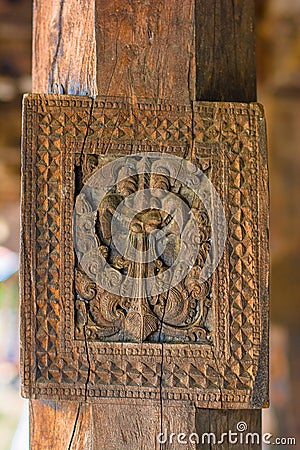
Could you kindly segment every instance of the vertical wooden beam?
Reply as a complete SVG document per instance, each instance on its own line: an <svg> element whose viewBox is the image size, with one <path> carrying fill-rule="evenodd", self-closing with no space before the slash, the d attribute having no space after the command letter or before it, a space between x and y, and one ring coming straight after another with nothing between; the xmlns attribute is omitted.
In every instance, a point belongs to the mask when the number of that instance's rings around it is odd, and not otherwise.
<svg viewBox="0 0 300 450"><path fill-rule="evenodd" d="M95 24L95 0L54 0L50 2L42 0L34 0L33 41L32 84L33 92L44 93L86 95L93 97L97 95L96 72L96 47Z"/></svg>
<svg viewBox="0 0 300 450"><path fill-rule="evenodd" d="M185 103L195 99L195 62L194 43L195 25L194 0L172 0L167 4L160 0L140 2L125 0L110 1L104 0L55 0L50 4L45 0L34 0L33 87L33 92L85 95L125 95L134 101L136 97L161 98ZM158 449L162 446L156 439L162 429L179 430L184 429L187 434L195 431L195 408L190 405L178 408L168 404L126 401L111 400L92 405L73 402L52 402L31 400L30 413L31 450L51 449L58 450L105 449L109 450Z"/></svg>
<svg viewBox="0 0 300 450"><path fill-rule="evenodd" d="M196 74L197 83L196 90L197 100L216 101L251 102L256 101L256 75L255 52L255 6L253 0L196 0L196 47L197 51Z"/></svg>
<svg viewBox="0 0 300 450"><path fill-rule="evenodd" d="M95 17L95 0L54 0L50 2L46 0L34 0L33 33L32 91L42 93L69 94L95 96L97 92L96 71L96 40ZM30 450L37 450L91 450L92 446L93 425L92 416L92 410L91 405L73 402L54 402L35 400L30 400Z"/></svg>
<svg viewBox="0 0 300 450"><path fill-rule="evenodd" d="M94 96L98 93L106 95L126 95L134 99L139 96L185 101L202 100L235 101L252 101L256 100L253 26L254 20L253 2L245 0L172 0L168 2L157 0L141 2L130 0L54 0L34 0L34 13L33 92L72 94ZM106 449L129 450L162 448L156 439L158 432L166 428L176 432L209 432L215 430L215 424L224 425L224 432L235 427L238 422L245 421L251 430L260 432L261 411L223 411L203 410L188 406L178 411L169 404L148 406L146 400L141 404L110 402L102 402L96 405L71 402L49 402L32 400L30 411L31 435L31 450L49 449L54 450ZM196 32L197 66L196 71L194 40ZM251 447L239 445L240 450ZM173 444L164 448L178 448Z"/></svg>
<svg viewBox="0 0 300 450"><path fill-rule="evenodd" d="M120 95L128 97L141 97L171 100L184 103L194 99L195 73L195 44L194 40L195 28L195 0L170 0L166 2L158 0L146 1L141 2L137 1L119 0L114 2L103 0L96 0L97 48L97 82L99 95Z"/></svg>
<svg viewBox="0 0 300 450"><path fill-rule="evenodd" d="M255 49L255 5L253 0L196 0L195 8L196 38L196 94L197 100L233 102L256 102L256 72ZM230 429L234 432L239 422L246 422L249 431L261 434L261 410L234 410L230 411L203 409L196 409L196 429L199 434L213 432L220 436L220 430L229 431ZM251 448L260 449L261 445L239 444L238 448L242 450ZM221 448L214 444L206 446L199 445L199 450ZM222 449L229 449L228 444L222 444Z"/></svg>

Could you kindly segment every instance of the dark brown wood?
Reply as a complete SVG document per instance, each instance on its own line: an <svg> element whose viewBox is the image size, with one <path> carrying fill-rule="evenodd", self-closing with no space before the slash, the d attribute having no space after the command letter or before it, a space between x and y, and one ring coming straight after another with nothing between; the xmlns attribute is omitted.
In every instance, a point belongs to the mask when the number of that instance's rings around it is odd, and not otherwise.
<svg viewBox="0 0 300 450"><path fill-rule="evenodd" d="M202 437L204 436L203 440L199 446L199 450L216 450L222 448L222 450L231 450L236 447L242 450L249 450L251 449L258 450L262 448L261 437L261 415L259 411L247 410L242 411L238 410L224 410L202 409L197 411L196 416L196 426L197 434Z"/></svg>
<svg viewBox="0 0 300 450"><path fill-rule="evenodd" d="M30 449L34 449L47 450L51 449L60 450L89 450L93 448L93 437L91 425L92 423L92 409L91 405L74 402L60 402L40 401L32 400L30 404Z"/></svg>
<svg viewBox="0 0 300 450"><path fill-rule="evenodd" d="M248 102L256 101L255 39L255 8L253 0L196 0L196 77L197 81L196 96L198 100Z"/></svg>
<svg viewBox="0 0 300 450"><path fill-rule="evenodd" d="M195 4L196 54L196 100L219 101L240 101L251 102L256 101L256 70L255 47L255 1L241 0L196 0ZM198 431L214 429L215 425L224 422L233 424L242 421L248 424L253 424L253 431L261 434L261 411L242 410L236 411L222 411L197 409L196 427ZM239 448L248 448L247 445ZM204 448L199 444L199 449ZM222 448L226 449L225 443ZM223 428L228 429L227 425ZM261 448L260 444L257 448Z"/></svg>
<svg viewBox="0 0 300 450"><path fill-rule="evenodd" d="M72 399L119 398L190 401L197 406L227 408L262 407L267 400L267 348L265 335L267 306L267 287L266 270L267 252L265 131L263 109L257 104L193 102L193 106L140 100L133 106L123 98L98 97L94 100L80 97L32 94L24 98L23 157L24 184L23 217L22 286L23 345L24 363L23 392L30 397L64 400ZM167 227L166 246L161 252L151 233ZM133 252L144 252L152 248L151 260L140 263L133 259ZM210 240L215 244L213 258L209 259ZM146 200L140 194L146 189L149 195ZM184 212L188 204L193 218ZM136 246L128 250L128 241Z"/></svg>
<svg viewBox="0 0 300 450"><path fill-rule="evenodd" d="M181 102L196 100L255 101L255 66L253 56L253 15L252 2L236 2L233 15L232 2L197 2L194 13L194 1L172 2L153 1L145 2L123 1L110 2L97 0L95 7L94 1L54 1L36 0L34 8L35 12L33 92L63 93L95 96L98 92L105 95L126 95L135 104L137 97L165 98ZM253 422L256 431L260 431L260 411L212 412L188 406L176 412L163 401L149 408L144 400L140 407L131 403L121 407L116 400L108 404L94 405L72 402L46 402L39 400L31 400L31 449L52 448L53 450L66 448L75 449L146 449L161 448L154 436L158 430L164 431L165 426L174 431L179 430L188 433L195 430L210 430L214 422L220 419L229 423L244 421L250 426ZM194 42L187 37L194 35L195 21L197 26L197 85L195 81L195 67ZM228 44L221 57L220 44L227 41L221 36L228 38ZM134 425L129 424L129 417L134 418ZM167 423L167 416L172 422L172 426ZM215 22L210 21L208 17L215 17ZM95 9L97 13L94 23Z"/></svg>

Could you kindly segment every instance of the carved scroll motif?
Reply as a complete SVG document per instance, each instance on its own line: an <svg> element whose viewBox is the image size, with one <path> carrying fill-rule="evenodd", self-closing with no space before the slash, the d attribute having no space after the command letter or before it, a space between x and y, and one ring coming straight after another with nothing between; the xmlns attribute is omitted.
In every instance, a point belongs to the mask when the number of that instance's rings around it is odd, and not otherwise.
<svg viewBox="0 0 300 450"><path fill-rule="evenodd" d="M77 298L76 304L78 308L76 325L77 337L84 337L84 331L89 339L116 341L148 342L208 342L210 338L209 332L211 325L208 321L208 312L211 307L211 284L210 280L202 281L200 274L210 248L210 230L209 217L200 199L195 197L193 192L176 180L172 180L169 176L155 173L155 162L151 168L151 161L146 157L129 157L124 166L118 167L119 172L116 176L124 179L108 192L97 209L95 227L99 248L109 265L114 269L112 276L118 277L118 272L122 272L125 276L137 278L142 284L144 278L156 276L165 272L176 261L181 243L180 230L172 215L165 211L164 203L168 202L168 208L181 208L167 192L177 195L193 213L196 219L201 240L198 256L194 267L182 281L163 294L141 298L135 298L135 292L129 297L115 296L91 282L78 263L75 274ZM111 218L117 213L117 219L120 223L118 228L122 231L122 223L133 210L133 217L130 224L129 243L142 254L152 251L151 262L137 262L131 259L130 251L127 247L122 256L114 246L111 234ZM140 208L138 202L131 201L130 196L139 190L157 191L161 198L153 196L153 204L150 209L136 213ZM83 167L82 180L88 180L88 174L93 173L101 164L105 164L105 158L93 155L86 155ZM165 248L162 254L156 257L158 243L153 238L153 232L161 230L167 227ZM80 243L86 250L89 246L89 237L86 233L84 221L79 232ZM145 166L146 174L130 176L132 164ZM93 209L84 196L77 204L80 211ZM124 202L122 210L117 212L118 206Z"/></svg>

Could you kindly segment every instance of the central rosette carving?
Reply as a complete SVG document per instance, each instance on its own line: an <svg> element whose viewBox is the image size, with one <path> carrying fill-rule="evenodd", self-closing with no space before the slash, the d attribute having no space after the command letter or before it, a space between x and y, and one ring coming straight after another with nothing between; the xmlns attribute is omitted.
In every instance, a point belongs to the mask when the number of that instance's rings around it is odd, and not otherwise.
<svg viewBox="0 0 300 450"><path fill-rule="evenodd" d="M144 212L142 212L136 215L130 224L130 229L133 234L141 235L142 234L147 235L151 233L156 230L161 228L163 220L159 211L157 210L147 210Z"/></svg>
<svg viewBox="0 0 300 450"><path fill-rule="evenodd" d="M78 262L76 270L77 309L76 328L78 337L85 335L91 339L119 341L209 342L210 318L209 314L211 303L210 282L201 280L201 271L210 249L210 227L207 213L199 198L195 197L192 191L177 180L172 178L166 169L155 167L155 163L145 158L128 158L128 165L114 168L118 171L116 184L110 188L101 201L95 213L95 232L98 248L111 271L112 284L121 276L119 296L102 288L86 275ZM193 265L188 268L187 274L176 282L176 277L180 271L180 252L186 246L186 254L189 248L188 242L181 242L195 239L197 235L199 250ZM82 211L93 210L93 200L85 196L80 197ZM169 288L158 293L154 290L160 282ZM93 155L92 174L101 166L100 158L96 165ZM170 270L176 262L177 272L171 273ZM189 255L185 254L184 261L189 263ZM82 240L86 239L84 230L81 231ZM91 174L81 174L83 180ZM89 167L87 156L86 167Z"/></svg>

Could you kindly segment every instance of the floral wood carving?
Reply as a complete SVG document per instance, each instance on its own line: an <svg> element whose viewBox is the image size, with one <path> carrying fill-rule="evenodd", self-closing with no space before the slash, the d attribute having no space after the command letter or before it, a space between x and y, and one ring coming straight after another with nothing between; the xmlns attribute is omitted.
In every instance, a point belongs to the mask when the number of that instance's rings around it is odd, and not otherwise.
<svg viewBox="0 0 300 450"><path fill-rule="evenodd" d="M24 106L21 293L22 297L22 395L35 398L96 401L106 397L164 399L193 402L200 407L246 408L261 407L268 401L267 340L268 317L267 184L265 125L262 108L256 104L212 103L196 102L192 105L170 105L163 101L140 100L134 105L122 98L89 98L33 94L25 97ZM202 270L216 244L212 228L222 224L217 213L210 217L202 200L192 198L190 187L165 172L132 175L125 164L117 173L125 173L121 181L107 190L101 201L84 197L84 189L99 171L123 158L134 166L153 166L158 153L166 158L170 155L193 164L211 181L224 207L228 234L222 258L210 277L204 280ZM116 295L96 282L103 274L97 270L95 276L86 270L84 255L89 255L91 240L97 254L95 265L102 258L116 277L123 279L121 287L128 278L146 279L152 275L165 275L181 251L180 241L188 222L176 220L163 203L172 209L172 199L179 200L193 214L199 234L197 254L187 273L178 283L157 294L142 291L144 285L137 283L130 295ZM116 217L122 238L122 218L131 217L127 229L129 238L124 240L142 253L150 251L152 260L132 262L129 248L121 256L112 239L112 218ZM151 207L137 212L131 197L150 188L165 191L165 197L157 197ZM162 251L152 245L152 234L168 230ZM80 226L73 209L79 208L84 225ZM85 229L88 218L91 226Z"/></svg>
<svg viewBox="0 0 300 450"><path fill-rule="evenodd" d="M152 173L160 159L152 160L148 156L134 157L130 156L117 168L117 177L125 177L121 182L117 182L113 189L106 194L98 208L95 229L100 250L110 266L115 269L115 277L119 271L125 275L124 285L130 276L140 280L135 289L140 290L144 279L161 274L172 265L178 256L180 245L180 229L173 216L165 210L164 203L168 202L170 212L181 206L170 193L175 194L194 212L201 241L194 268L187 275L183 280L160 295L138 297L133 288L130 296L115 295L98 286L96 282L91 281L78 264L75 272L76 294L76 337L95 340L143 342L209 342L211 324L208 323L208 313L211 308L211 284L209 280L201 281L200 270L208 256L210 245L210 232L209 217L201 201L193 196L193 192L176 180L171 180L167 174ZM83 170L77 179L88 180L88 175L107 162L107 158L94 155L86 155L82 166ZM128 244L121 255L112 240L112 218L117 215L118 230L122 235L120 239L128 240ZM131 199L132 194L144 190L148 190L157 194L152 196L150 209L140 211L141 203L139 197ZM165 248L160 255L153 234L167 227ZM78 231L80 243L86 254L91 237L86 233L84 221ZM135 250L145 256L149 251L150 261L134 261L130 253ZM87 198L83 196L77 200L79 211L89 210L93 207L88 204ZM133 215L127 235L122 222L129 214ZM133 165L140 167L141 173L130 177ZM78 173L82 167L77 166ZM120 204L122 208L118 211Z"/></svg>

